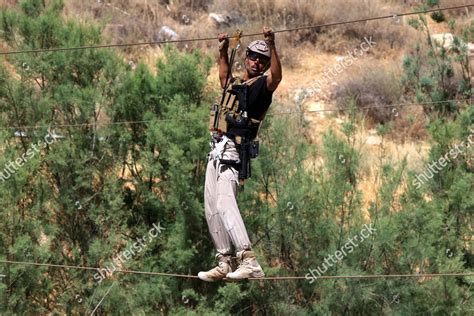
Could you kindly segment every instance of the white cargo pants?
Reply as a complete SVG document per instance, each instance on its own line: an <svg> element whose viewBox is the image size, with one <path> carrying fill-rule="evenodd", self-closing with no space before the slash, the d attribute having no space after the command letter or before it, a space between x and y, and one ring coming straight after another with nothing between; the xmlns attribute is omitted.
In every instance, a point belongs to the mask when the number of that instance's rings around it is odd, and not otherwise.
<svg viewBox="0 0 474 316"><path fill-rule="evenodd" d="M214 149L209 156L206 173L204 196L206 220L217 252L224 255L231 254L235 251L250 250L251 244L241 215L236 201L238 184L238 170L231 166L219 163L219 158L226 160L239 160L239 154L236 148L235 143L231 140L224 140L224 145ZM217 147L223 143L216 143Z"/></svg>

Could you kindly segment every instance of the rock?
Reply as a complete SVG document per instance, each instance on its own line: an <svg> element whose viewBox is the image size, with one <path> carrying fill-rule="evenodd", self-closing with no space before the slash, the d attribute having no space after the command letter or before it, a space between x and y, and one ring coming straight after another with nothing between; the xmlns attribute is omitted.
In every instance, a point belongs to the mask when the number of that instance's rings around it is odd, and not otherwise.
<svg viewBox="0 0 474 316"><path fill-rule="evenodd" d="M156 36L156 40L159 41L177 40L179 37L179 36L174 30L167 26L162 26Z"/></svg>
<svg viewBox="0 0 474 316"><path fill-rule="evenodd" d="M381 138L378 136L368 136L366 140L366 144L371 145L380 145L382 142Z"/></svg>
<svg viewBox="0 0 474 316"><path fill-rule="evenodd" d="M229 15L231 19L231 22L235 25L242 25L247 23L247 19L246 19L245 15L238 11L237 11L234 10L229 12Z"/></svg>
<svg viewBox="0 0 474 316"><path fill-rule="evenodd" d="M474 56L474 43L470 43L466 44L468 45L468 55L470 56Z"/></svg>
<svg viewBox="0 0 474 316"><path fill-rule="evenodd" d="M442 47L446 49L446 50L450 50L452 47L454 40L454 36L450 33L441 33L439 34L435 34L431 36L432 41L439 47Z"/></svg>
<svg viewBox="0 0 474 316"><path fill-rule="evenodd" d="M368 131L369 135L366 139L366 144L369 145L379 145L383 142L382 141L381 137L377 135L377 131L373 129L371 129Z"/></svg>
<svg viewBox="0 0 474 316"><path fill-rule="evenodd" d="M441 33L439 34L435 34L431 36L432 41L434 42L437 47L442 47L449 51L453 49L454 39L454 38L453 34L449 33ZM466 43L460 39L459 38L460 44L460 46L463 47L467 46L468 57L469 56L474 56L474 43Z"/></svg>
<svg viewBox="0 0 474 316"><path fill-rule="evenodd" d="M230 15L226 14L210 13L208 17L209 20L214 23L216 27L225 26L230 26L231 21L232 23L232 18Z"/></svg>

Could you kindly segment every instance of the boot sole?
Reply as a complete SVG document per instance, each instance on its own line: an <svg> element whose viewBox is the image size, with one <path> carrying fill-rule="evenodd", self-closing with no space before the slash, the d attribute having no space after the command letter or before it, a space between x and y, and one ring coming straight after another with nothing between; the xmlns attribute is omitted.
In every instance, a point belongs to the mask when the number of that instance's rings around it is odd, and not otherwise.
<svg viewBox="0 0 474 316"><path fill-rule="evenodd" d="M203 281L208 282L216 282L224 279L225 277L219 279L215 279L209 278L206 276L200 273L198 273L198 277Z"/></svg>
<svg viewBox="0 0 474 316"><path fill-rule="evenodd" d="M261 272L257 272L251 273L249 277L243 278L234 278L230 277L227 275L225 279L227 281L236 281L245 280L249 278L263 278L265 275L263 271Z"/></svg>

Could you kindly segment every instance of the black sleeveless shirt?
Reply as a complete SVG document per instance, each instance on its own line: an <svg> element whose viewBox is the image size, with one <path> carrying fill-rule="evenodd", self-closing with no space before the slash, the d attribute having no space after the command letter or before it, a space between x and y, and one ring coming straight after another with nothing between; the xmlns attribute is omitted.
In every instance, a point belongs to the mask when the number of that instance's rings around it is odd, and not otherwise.
<svg viewBox="0 0 474 316"><path fill-rule="evenodd" d="M272 97L273 91L269 91L267 87L267 76L262 76L254 82L249 88L248 94L249 99L247 109L248 116L255 119L260 120L264 118L267 111L272 101Z"/></svg>
<svg viewBox="0 0 474 316"><path fill-rule="evenodd" d="M249 118L252 118L260 121L264 119L265 115L269 108L272 101L272 97L273 91L268 90L266 82L267 76L262 76L255 80L248 88L248 95L247 114ZM230 124L227 133L226 133L228 137L233 138L238 135L242 135L242 130L239 128ZM254 139L257 135L258 131L258 124L252 126L249 131L250 133L249 135L250 139Z"/></svg>

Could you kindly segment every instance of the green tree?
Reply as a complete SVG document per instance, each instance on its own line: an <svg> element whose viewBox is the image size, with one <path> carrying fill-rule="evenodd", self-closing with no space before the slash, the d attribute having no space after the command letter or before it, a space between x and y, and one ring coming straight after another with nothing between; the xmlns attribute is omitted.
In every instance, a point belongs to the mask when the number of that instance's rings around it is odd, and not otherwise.
<svg viewBox="0 0 474 316"><path fill-rule="evenodd" d="M471 41L474 29L464 29L461 34L455 34L455 20L449 20L448 25L453 35L452 43L448 35L441 40L434 39L428 25L427 19L423 14L418 17L410 19L409 24L415 29L421 32L426 39L426 46L420 43L416 44L411 54L405 56L403 64L404 74L402 81L407 93L413 95L417 102L423 103L424 113L433 113L439 116L445 117L459 112L459 102L452 100L470 100L472 96L472 86L468 47L467 43ZM432 8L437 5L438 1L428 0L427 5ZM434 19L441 23L445 18L438 18L443 15L439 12Z"/></svg>
<svg viewBox="0 0 474 316"><path fill-rule="evenodd" d="M209 137L207 129L209 104L218 95L206 86L211 64L210 58L199 52L184 53L167 46L154 70L140 62L135 70L123 64L120 52L104 50L85 50L11 55L4 59L0 68L0 170L21 158L22 165L0 179L0 259L43 262L107 268L112 260L158 223L165 229L146 244L146 248L121 264L118 268L148 271L194 274L213 263L214 250L204 217L203 188ZM362 189L364 154L359 147L357 133L363 122L351 105L347 122L326 132L320 145L312 144L303 136L306 126L303 117L271 115L280 110L275 102L261 130L261 156L253 162L253 176L239 196L239 205L258 256L268 276L305 276L337 251L369 222L377 231L326 271L325 275L405 274L472 271L474 261L470 247L473 203L472 148L467 148L428 181L418 187L414 181L420 170L410 170L406 160L396 164L382 153L376 166L378 192L366 211ZM5 275L0 284L0 312L4 314L88 314L97 307L96 314L297 314L466 314L473 309L472 278L414 278L341 280L299 280L205 284L195 280L116 273L99 282L95 271L87 271L2 264L0 273ZM17 9L1 11L2 39L15 50L100 44L100 28L63 20L61 1L22 0ZM451 93L466 96L462 83L456 93L443 83L448 76L449 62L436 64L445 55L429 55L435 66L425 65L421 51L408 62L407 77L423 100L447 100ZM472 106L466 109L456 107L454 118L433 119L429 127L434 142L426 163L436 161L473 133L474 112ZM435 83L425 90L425 77ZM387 126L378 130L385 137Z"/></svg>

